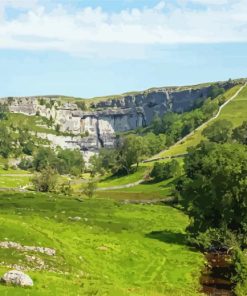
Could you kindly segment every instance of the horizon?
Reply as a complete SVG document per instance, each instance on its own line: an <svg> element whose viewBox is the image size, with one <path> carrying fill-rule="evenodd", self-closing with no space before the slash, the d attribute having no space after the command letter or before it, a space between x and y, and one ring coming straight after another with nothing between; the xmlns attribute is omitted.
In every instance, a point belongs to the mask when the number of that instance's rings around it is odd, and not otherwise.
<svg viewBox="0 0 247 296"><path fill-rule="evenodd" d="M247 80L247 77L237 77L239 78L232 77L228 78L230 79L225 80L211 81L197 82L185 85L179 84L181 85L173 85L153 86L149 87L145 89L135 90L128 90L121 93L108 94L100 96L91 97L79 96L71 96L64 94L40 94L32 95L14 96L10 96L0 97L0 99L4 99L10 97L19 98L17 97L23 98L27 97L31 98L44 97L61 97L79 99L86 100L102 98L106 97L123 96L133 93L137 92L140 93L154 89L167 88L191 87L210 83L210 84L227 82L229 80L235 81L242 80Z"/></svg>
<svg viewBox="0 0 247 296"><path fill-rule="evenodd" d="M76 0L72 1L56 0L1 0L0 5L0 61L2 73L0 84L0 97L15 96L33 96L56 93L72 97L92 98L148 89L150 88L169 85L180 86L204 83L211 81L223 81L236 77L247 77L247 22L246 18L247 8L247 0L222 0L217 2L210 0L142 0L138 1L126 0L121 1L105 0Z"/></svg>

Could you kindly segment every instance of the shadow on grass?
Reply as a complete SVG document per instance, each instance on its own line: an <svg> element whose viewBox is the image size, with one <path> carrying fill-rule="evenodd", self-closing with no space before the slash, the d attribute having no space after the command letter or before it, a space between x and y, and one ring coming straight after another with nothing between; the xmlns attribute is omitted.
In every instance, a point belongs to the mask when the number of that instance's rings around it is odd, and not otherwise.
<svg viewBox="0 0 247 296"><path fill-rule="evenodd" d="M186 235L181 233L176 233L169 231L154 231L152 232L145 235L145 236L149 238L159 240L159 241L171 244L186 245Z"/></svg>

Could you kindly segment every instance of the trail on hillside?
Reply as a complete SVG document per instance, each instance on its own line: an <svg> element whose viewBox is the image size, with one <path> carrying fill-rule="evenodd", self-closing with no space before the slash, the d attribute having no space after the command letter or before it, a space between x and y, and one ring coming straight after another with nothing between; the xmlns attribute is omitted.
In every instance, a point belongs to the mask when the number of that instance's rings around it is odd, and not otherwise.
<svg viewBox="0 0 247 296"><path fill-rule="evenodd" d="M142 162L151 162L157 160L165 159L171 157L159 157L159 155L169 150L175 146L178 145L186 140L191 136L194 135L195 132L202 129L212 121L218 118L221 113L222 109L227 105L233 100L237 97L247 84L246 82L235 94L219 107L219 109L216 115L212 117L208 120L195 129L187 135L168 148L158 153L156 158L155 156Z"/></svg>
<svg viewBox="0 0 247 296"><path fill-rule="evenodd" d="M103 191L114 190L119 189L130 188L138 185L142 183L143 182L145 181L142 179L137 181L136 182L123 185L115 186L107 187L97 188L97 191Z"/></svg>

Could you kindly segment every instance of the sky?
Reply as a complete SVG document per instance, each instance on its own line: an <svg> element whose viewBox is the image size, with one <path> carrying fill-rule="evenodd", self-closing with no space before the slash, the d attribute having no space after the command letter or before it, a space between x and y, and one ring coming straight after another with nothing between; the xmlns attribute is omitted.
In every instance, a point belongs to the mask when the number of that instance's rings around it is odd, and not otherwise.
<svg viewBox="0 0 247 296"><path fill-rule="evenodd" d="M232 78L247 77L247 0L87 0L0 0L0 96L63 95L87 98L163 86L196 84L203 82L225 80Z"/></svg>

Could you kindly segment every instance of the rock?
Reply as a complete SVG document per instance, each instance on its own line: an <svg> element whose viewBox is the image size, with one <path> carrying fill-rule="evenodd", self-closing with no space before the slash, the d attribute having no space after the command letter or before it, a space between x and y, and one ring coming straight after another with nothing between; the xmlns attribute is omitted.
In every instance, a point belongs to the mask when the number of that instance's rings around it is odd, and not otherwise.
<svg viewBox="0 0 247 296"><path fill-rule="evenodd" d="M1 279L2 282L6 284L10 284L20 286L33 286L33 282L31 278L29 276L22 272L17 270L13 270L6 273L5 273Z"/></svg>
<svg viewBox="0 0 247 296"><path fill-rule="evenodd" d="M56 253L57 252L53 249L45 247L28 246L24 246L18 243L9 241L2 241L4 242L0 242L0 248L4 248L9 249L9 248L16 249L22 251L30 251L39 252L50 256L54 256Z"/></svg>
<svg viewBox="0 0 247 296"><path fill-rule="evenodd" d="M210 94L212 86L202 85L203 86L179 87L171 87L153 88L145 91L110 97L105 100L94 102L90 105L91 109L87 111L80 110L77 105L71 102L62 103L58 97L43 97L42 100L49 104L41 104L41 98L37 97L16 97L11 99L3 98L0 102L7 103L9 108L10 112L31 115L38 114L49 119L51 117L55 120L55 124L60 126L60 131L69 133L69 136L38 133L38 137L47 139L51 142L51 146L61 146L62 148L79 149L83 152L85 161L88 161L90 156L98 152L101 147L111 148L115 145L116 137L116 132L123 132L150 125L153 119L156 115L161 116L168 112L174 112L181 113L193 109L196 103L206 100ZM235 82L223 82L218 85L226 90L233 86Z"/></svg>
<svg viewBox="0 0 247 296"><path fill-rule="evenodd" d="M103 251L107 251L109 248L105 246L100 246L96 249Z"/></svg>
<svg viewBox="0 0 247 296"><path fill-rule="evenodd" d="M81 219L81 217L77 216L75 217L69 217L69 220L74 221L80 221Z"/></svg>

